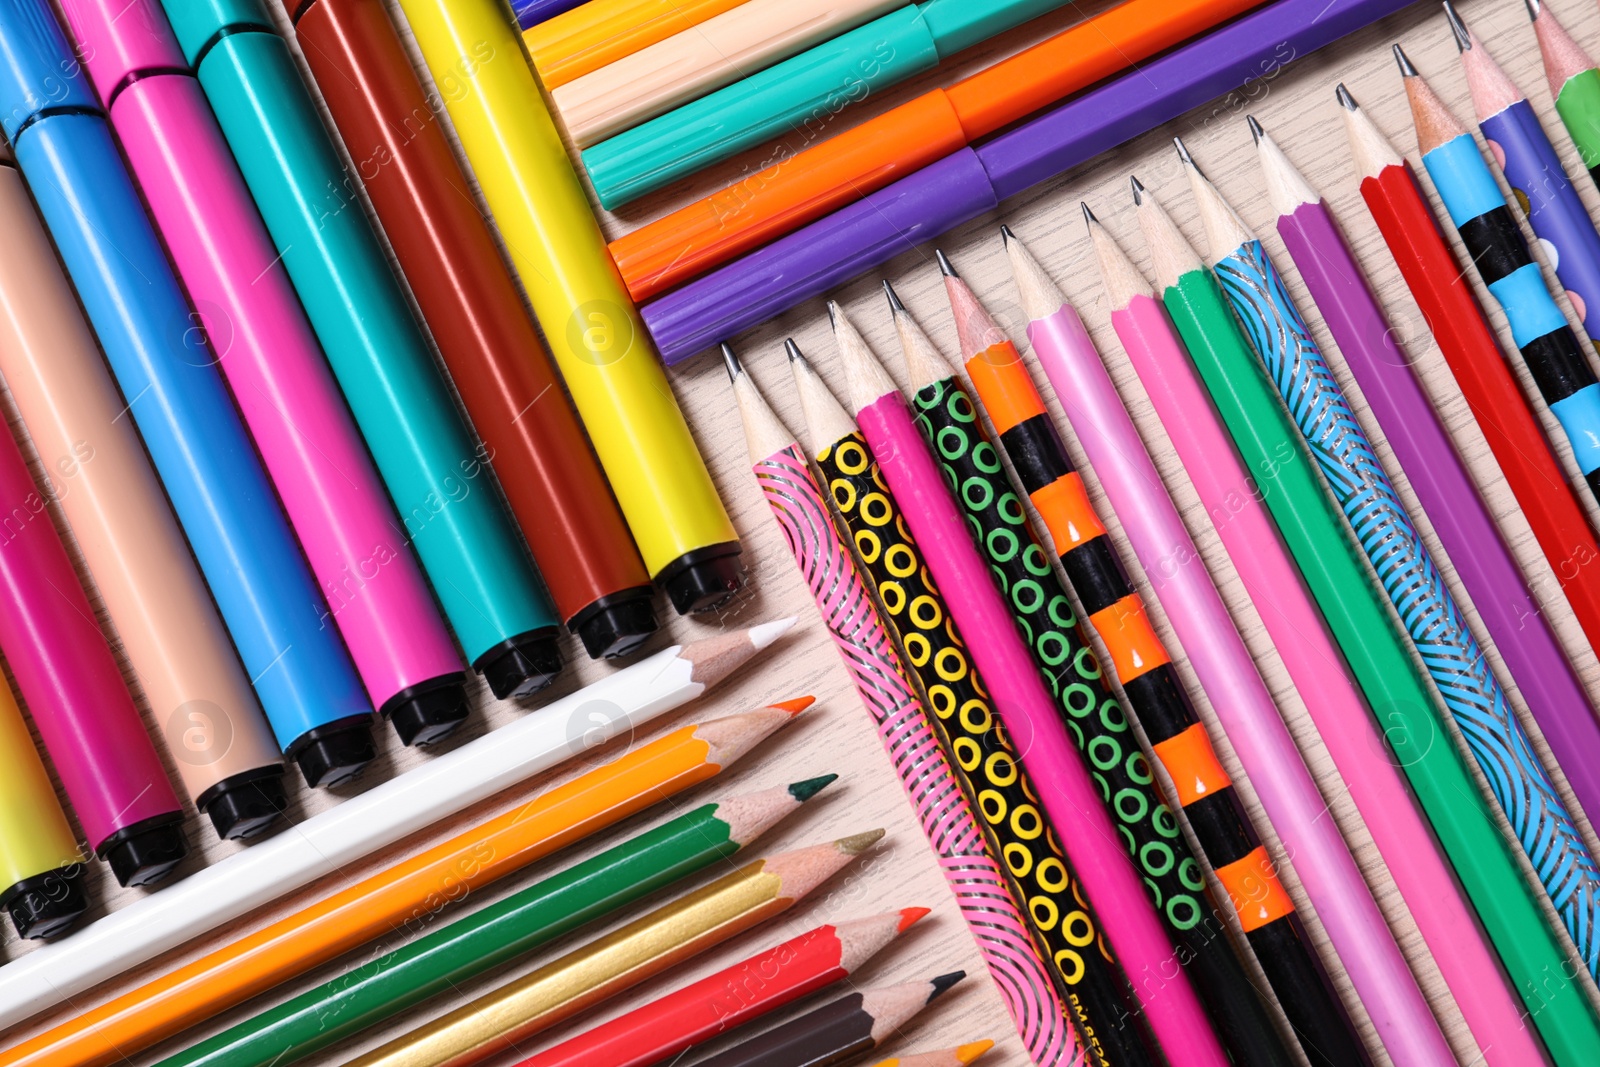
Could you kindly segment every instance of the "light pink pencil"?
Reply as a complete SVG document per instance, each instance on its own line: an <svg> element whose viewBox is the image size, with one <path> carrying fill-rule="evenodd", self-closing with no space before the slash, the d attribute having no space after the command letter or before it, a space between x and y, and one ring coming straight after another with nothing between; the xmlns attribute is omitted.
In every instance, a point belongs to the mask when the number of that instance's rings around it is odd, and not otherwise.
<svg viewBox="0 0 1600 1067"><path fill-rule="evenodd" d="M1274 526L1216 414L1162 305L1107 231L1097 226L1092 230L1112 309L1111 321L1264 624L1429 947L1488 1064L1498 1067L1539 1064L1545 1060L1507 993L1502 975L1389 753ZM1158 596L1165 597L1170 563L1149 572ZM1385 1005L1364 995L1369 1012Z"/></svg>
<svg viewBox="0 0 1600 1067"><path fill-rule="evenodd" d="M1103 364L1078 315L1020 241L1006 231L1006 245L1029 324L1028 337L1090 460L1164 609L1295 868L1384 1045L1397 1067L1450 1064L1454 1059L1440 1029L1293 740ZM1091 232L1099 225L1088 215Z"/></svg>

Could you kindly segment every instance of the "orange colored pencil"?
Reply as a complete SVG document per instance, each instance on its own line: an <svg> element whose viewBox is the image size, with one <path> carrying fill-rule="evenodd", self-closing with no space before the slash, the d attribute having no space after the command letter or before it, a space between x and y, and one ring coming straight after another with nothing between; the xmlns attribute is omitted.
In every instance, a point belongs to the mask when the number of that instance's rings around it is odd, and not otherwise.
<svg viewBox="0 0 1600 1067"><path fill-rule="evenodd" d="M433 914L471 892L648 807L717 775L813 702L809 696L701 724L685 726L500 815L114 999L0 1055L6 1067L101 1067L114 1063L413 920Z"/></svg>
<svg viewBox="0 0 1600 1067"><path fill-rule="evenodd" d="M867 195L1023 117L1261 4L1264 0L1130 0L953 85L923 95L620 238L609 246L633 298L642 301Z"/></svg>

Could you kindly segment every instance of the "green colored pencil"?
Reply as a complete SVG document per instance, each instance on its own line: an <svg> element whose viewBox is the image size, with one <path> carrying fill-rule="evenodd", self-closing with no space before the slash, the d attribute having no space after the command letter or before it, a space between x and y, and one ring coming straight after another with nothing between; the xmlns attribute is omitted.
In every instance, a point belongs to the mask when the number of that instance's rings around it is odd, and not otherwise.
<svg viewBox="0 0 1600 1067"><path fill-rule="evenodd" d="M1527 6L1534 25L1546 73L1557 110L1583 161L1596 183L1600 186L1600 73L1594 60L1574 40L1539 0L1527 0Z"/></svg>
<svg viewBox="0 0 1600 1067"><path fill-rule="evenodd" d="M1584 996L1571 978L1582 963L1570 960L1540 912L1453 738L1445 733L1433 705L1436 695L1424 680L1330 494L1319 481L1314 462L1211 272L1154 198L1134 180L1140 225L1152 256L1158 291L1211 397L1368 702L1517 989L1541 1003L1532 1020L1559 1062L1600 1040Z"/></svg>
<svg viewBox="0 0 1600 1067"><path fill-rule="evenodd" d="M735 854L837 778L826 775L784 787L708 803L315 988L162 1061L157 1067L284 1067L363 1030L476 976Z"/></svg>

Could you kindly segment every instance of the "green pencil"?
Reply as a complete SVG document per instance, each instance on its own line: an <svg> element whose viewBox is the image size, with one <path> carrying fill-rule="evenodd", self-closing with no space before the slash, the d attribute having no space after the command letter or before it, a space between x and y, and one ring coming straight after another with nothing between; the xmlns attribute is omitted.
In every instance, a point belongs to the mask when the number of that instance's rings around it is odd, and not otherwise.
<svg viewBox="0 0 1600 1067"><path fill-rule="evenodd" d="M783 787L708 803L323 984L160 1062L160 1067L284 1067L489 970L735 854L836 779L827 775Z"/></svg>
<svg viewBox="0 0 1600 1067"><path fill-rule="evenodd" d="M1592 178L1600 185L1600 73L1595 62L1538 0L1525 0L1534 25L1546 73L1557 110Z"/></svg>
<svg viewBox="0 0 1600 1067"><path fill-rule="evenodd" d="M1158 290L1221 417L1380 725L1538 1030L1558 1063L1584 1062L1600 1044L1600 1031L1571 975L1579 973L1544 920L1453 738L1444 732L1432 703L1437 697L1424 680L1331 497L1319 481L1314 462L1211 272L1154 198L1133 181L1141 229L1150 248Z"/></svg>

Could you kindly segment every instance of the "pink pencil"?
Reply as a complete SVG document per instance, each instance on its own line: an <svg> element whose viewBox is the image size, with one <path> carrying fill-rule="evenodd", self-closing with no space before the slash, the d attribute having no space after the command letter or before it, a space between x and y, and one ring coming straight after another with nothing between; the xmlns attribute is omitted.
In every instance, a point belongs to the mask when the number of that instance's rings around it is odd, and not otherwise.
<svg viewBox="0 0 1600 1067"><path fill-rule="evenodd" d="M1020 241L1006 231L1006 246L1028 319L1028 337L1094 468L1212 704L1251 781L1387 1050L1398 1067L1447 1064L1454 1059L1435 1019L1335 823L1327 817L1326 804L1228 612L1081 319ZM1099 224L1085 211L1091 229Z"/></svg>
<svg viewBox="0 0 1600 1067"><path fill-rule="evenodd" d="M205 328L250 431L374 707L391 719L406 744L439 739L466 716L463 666L357 429L229 150L157 0L66 0L63 6L95 86L107 101L110 117L181 280Z"/></svg>
<svg viewBox="0 0 1600 1067"><path fill-rule="evenodd" d="M1388 751L1274 526L1216 414L1162 305L1107 231L1096 225L1092 232L1113 313L1112 322L1272 640L1417 923L1488 1064L1504 1067L1545 1062L1509 995L1501 973ZM1150 573L1159 595L1164 593L1168 565Z"/></svg>
<svg viewBox="0 0 1600 1067"><path fill-rule="evenodd" d="M851 398L862 431L903 514L937 586L945 592L950 612L991 692L992 701L1043 794L1041 800L1054 825L1064 830L1062 845L1074 869L1079 872L1117 958L1132 981L1162 1050L1175 1067L1230 1063L1218 1041L1079 755L992 579L899 390L838 306L829 304Z"/></svg>

